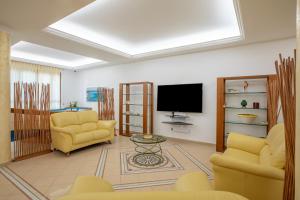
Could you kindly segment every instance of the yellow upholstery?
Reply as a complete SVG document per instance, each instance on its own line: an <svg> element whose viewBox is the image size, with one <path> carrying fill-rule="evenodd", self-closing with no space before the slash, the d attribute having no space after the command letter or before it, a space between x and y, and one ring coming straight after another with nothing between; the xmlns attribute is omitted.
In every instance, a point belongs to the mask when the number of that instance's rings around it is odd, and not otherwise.
<svg viewBox="0 0 300 200"><path fill-rule="evenodd" d="M107 200L170 200L247 200L247 199L239 195L230 192L214 191L210 188L206 175L199 172L195 172L183 176L179 178L176 184L176 191L170 191L162 192L158 191L146 192L113 192L112 186L106 181L99 177L78 177L75 182L70 191L67 195L58 200L100 200L100 199Z"/></svg>
<svg viewBox="0 0 300 200"><path fill-rule="evenodd" d="M206 174L202 173L189 173L179 178L176 182L175 187L175 191L183 192L194 191L200 191L212 190L211 184L207 181L207 177Z"/></svg>
<svg viewBox="0 0 300 200"><path fill-rule="evenodd" d="M97 119L97 113L94 111L83 111L81 112L65 112L52 114L50 123L52 143L53 147L54 148L66 153L68 153L72 151L89 145L106 141L112 141L114 137L114 127L116 123L114 120L101 121Z"/></svg>
<svg viewBox="0 0 300 200"><path fill-rule="evenodd" d="M56 113L51 116L55 116L52 118L53 124L57 127L64 127L70 125L76 125L80 124L78 117L74 112L63 112L59 113Z"/></svg>
<svg viewBox="0 0 300 200"><path fill-rule="evenodd" d="M71 191L70 189L69 194L73 195L76 194L85 193L104 192L112 192L114 191L112 185L108 182L97 177L93 176L79 176L75 181L75 182L72 186ZM100 179L101 181L98 180Z"/></svg>
<svg viewBox="0 0 300 200"><path fill-rule="evenodd" d="M210 160L213 165L214 177L215 177L214 184L214 188L217 190L227 191L240 194L252 200L278 200L282 199L284 176L285 151L284 128L283 124L278 124L270 130L266 139L257 138L235 133L229 135L227 144L228 148L223 154L216 154L212 155Z"/></svg>

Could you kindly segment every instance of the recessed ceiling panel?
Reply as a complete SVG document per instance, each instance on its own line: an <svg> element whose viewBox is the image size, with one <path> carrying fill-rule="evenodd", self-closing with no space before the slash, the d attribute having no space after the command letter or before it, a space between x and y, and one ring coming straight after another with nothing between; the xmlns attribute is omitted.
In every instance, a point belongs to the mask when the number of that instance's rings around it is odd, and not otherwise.
<svg viewBox="0 0 300 200"><path fill-rule="evenodd" d="M49 26L49 29L57 31L61 33L73 36L131 55L142 54L157 51L221 40L241 37L242 33L239 23L239 14L236 0L164 0L160 1L146 0L98 0L90 4Z"/></svg>
<svg viewBox="0 0 300 200"><path fill-rule="evenodd" d="M12 58L18 60L22 60L29 61L37 63L52 65L65 68L72 68L72 69L80 67L81 68L85 66L90 66L96 64L102 64L106 62L96 59L75 54L55 49L35 44L23 41L21 41L16 44L12 46L11 53Z"/></svg>

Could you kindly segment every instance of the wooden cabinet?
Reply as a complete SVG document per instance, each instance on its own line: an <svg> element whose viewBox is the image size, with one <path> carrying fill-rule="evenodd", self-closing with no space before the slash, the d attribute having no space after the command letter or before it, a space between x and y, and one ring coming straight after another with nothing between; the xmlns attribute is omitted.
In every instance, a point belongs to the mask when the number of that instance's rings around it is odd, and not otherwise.
<svg viewBox="0 0 300 200"><path fill-rule="evenodd" d="M268 81L276 75L260 75L258 76L250 76L228 77L223 77L217 78L217 102L216 125L216 150L220 152L225 151L228 133L233 132L237 132L258 137L266 137L269 128L268 117L269 102L268 101Z"/></svg>
<svg viewBox="0 0 300 200"><path fill-rule="evenodd" d="M134 82L132 83L120 83L119 88L119 134L125 136L131 136L132 133L153 133L153 82Z"/></svg>

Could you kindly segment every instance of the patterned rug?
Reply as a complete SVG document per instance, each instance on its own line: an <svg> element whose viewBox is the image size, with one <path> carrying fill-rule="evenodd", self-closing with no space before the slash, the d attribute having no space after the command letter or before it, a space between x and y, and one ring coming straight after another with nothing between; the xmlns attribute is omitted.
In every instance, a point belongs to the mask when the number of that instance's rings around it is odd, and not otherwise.
<svg viewBox="0 0 300 200"><path fill-rule="evenodd" d="M99 161L96 176L100 176L111 182L116 190L137 188L154 186L174 184L178 177L189 172L200 171L206 173L209 179L212 180L212 171L199 160L186 151L179 145L167 145L163 147L163 161L161 164L153 166L142 166L137 164L133 161L133 157L136 153L133 148L109 149L103 149Z"/></svg>
<svg viewBox="0 0 300 200"><path fill-rule="evenodd" d="M170 154L168 150L164 150L163 155L162 154L163 159L162 163L155 165L151 163L154 162L152 157L147 158L147 155L145 155L145 160L143 161L151 166L142 166L134 162L133 158L136 154L136 152L135 151L121 152L120 156L121 162L121 175L139 174L144 173L151 173L167 171L178 170L182 170L184 169L176 159Z"/></svg>
<svg viewBox="0 0 300 200"><path fill-rule="evenodd" d="M84 168L84 174L88 173L88 174L102 177L112 183L115 190L120 190L144 188L159 186L158 187L171 185L175 183L178 177L190 172L199 171L205 172L210 180L213 178L211 170L200 161L188 152L181 146L177 144L169 144L166 142L162 147L163 162L161 164L149 167L138 165L133 161L133 157L136 153L134 150L134 146L128 147L118 148L100 147L95 146L78 152L70 157L66 157L58 152L46 155L49 159L53 159L53 163L52 167L59 167L58 165L66 164L66 167L74 167L74 163L78 163L75 166L84 164L83 158L95 160L95 164L94 167ZM11 182L30 199L39 200L55 199L67 193L73 182L73 180L66 180L66 184L58 187L50 191L45 190L43 185L33 181L28 173L34 169L27 168L29 170L17 170L23 167L20 162L10 164L9 166L0 166L0 173L6 177ZM44 173L49 165L50 160L42 165L42 163L36 165L34 170L40 170L43 184L49 184L53 180L44 178L47 174ZM39 163L40 157L36 157L34 162ZM32 162L29 159L22 162ZM68 170L64 173L71 173ZM80 157L81 153L84 157ZM64 182L64 179L59 180ZM152 162L151 160L146 162Z"/></svg>

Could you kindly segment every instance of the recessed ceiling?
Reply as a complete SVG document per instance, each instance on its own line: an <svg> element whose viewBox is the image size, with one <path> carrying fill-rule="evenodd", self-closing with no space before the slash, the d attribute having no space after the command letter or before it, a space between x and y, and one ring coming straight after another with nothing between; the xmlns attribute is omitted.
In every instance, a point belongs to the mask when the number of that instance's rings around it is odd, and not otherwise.
<svg viewBox="0 0 300 200"><path fill-rule="evenodd" d="M296 37L296 0L211 0L207 1L203 0L99 0L95 1L100 7L101 12L95 14L94 18L87 20L88 15L77 22L76 26L89 26L98 34L120 41L115 45L124 44L130 49L135 48L140 51L154 44L158 44L168 48L169 39L176 39L176 46L179 46L178 38L182 36L184 43L187 35L196 34L205 29L211 30L215 27L222 28L222 24L234 24L233 17L229 18L224 12L229 11L226 6L229 1L234 3L241 36L232 38L179 47L131 56L118 50L112 49L114 43L105 44L101 40L98 45L89 38L85 39L53 29L49 32L45 31L50 26L67 18L80 11L93 6L94 0L28 0L24 1L16 0L0 0L0 30L10 32L12 46L20 41L25 41L42 46L82 56L107 61L96 66L110 66L122 63L127 63L197 52L248 44ZM195 36L195 44L200 37ZM190 42L193 37L188 37ZM89 67L85 64L84 69Z"/></svg>
<svg viewBox="0 0 300 200"><path fill-rule="evenodd" d="M80 68L89 67L93 65L99 65L105 63L104 61L96 59L75 54L55 49L35 44L23 41L21 41L12 46L11 51L11 56L14 60L27 61L40 64L50 65L70 69L75 69Z"/></svg>
<svg viewBox="0 0 300 200"><path fill-rule="evenodd" d="M237 1L233 0L184 0L168 0L160 1L138 0L134 1L130 0L98 0L54 23L49 26L48 30L64 37L77 37L84 40L112 50L132 56L142 54L193 45L197 45L210 42L223 41L230 38L230 41L243 38L243 33L241 25Z"/></svg>

